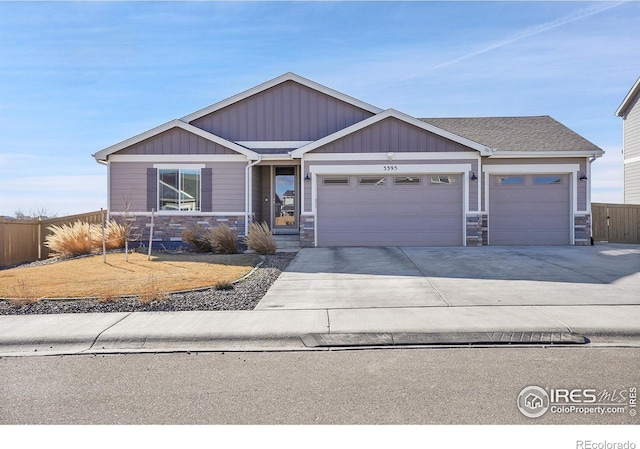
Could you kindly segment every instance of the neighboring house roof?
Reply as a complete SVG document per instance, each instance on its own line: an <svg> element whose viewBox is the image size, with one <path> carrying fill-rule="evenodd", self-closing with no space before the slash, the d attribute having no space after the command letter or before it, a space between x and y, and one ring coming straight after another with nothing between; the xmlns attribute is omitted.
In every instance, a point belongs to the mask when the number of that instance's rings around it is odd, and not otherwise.
<svg viewBox="0 0 640 449"><path fill-rule="evenodd" d="M384 110L359 100L302 77L293 73L289 72L280 76L219 102L200 110L186 116L181 119L186 122L191 122L214 112L271 88L287 81L292 81L315 90L369 112L376 114Z"/></svg>
<svg viewBox="0 0 640 449"><path fill-rule="evenodd" d="M138 135L102 150L92 155L98 161L106 161L109 155L113 154L130 146L160 134L164 132L177 127L230 149L246 156L250 159L256 160L260 158L257 153L245 147L217 136L180 120L173 120L164 124Z"/></svg>
<svg viewBox="0 0 640 449"><path fill-rule="evenodd" d="M625 116L628 111L628 109L632 104L635 99L640 92L640 77L639 77L619 107L616 112L616 116L622 117Z"/></svg>
<svg viewBox="0 0 640 449"><path fill-rule="evenodd" d="M528 117L480 117L458 118L421 118L420 120L471 140L495 149L497 153L502 152L542 153L581 152L597 155L604 154L603 150L549 116L530 116Z"/></svg>
<svg viewBox="0 0 640 449"><path fill-rule="evenodd" d="M300 157L306 153L367 127L386 119L392 117L410 124L455 142L469 147L478 151L483 155L489 155L493 153L492 147L479 143L476 140L470 139L433 124L429 123L392 109L387 110L327 136L290 152L293 158Z"/></svg>

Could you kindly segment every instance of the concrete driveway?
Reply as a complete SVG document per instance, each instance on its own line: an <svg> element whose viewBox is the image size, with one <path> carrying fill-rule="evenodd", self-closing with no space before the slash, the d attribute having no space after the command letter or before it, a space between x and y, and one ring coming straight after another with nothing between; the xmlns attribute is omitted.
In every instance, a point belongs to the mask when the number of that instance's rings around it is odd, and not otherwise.
<svg viewBox="0 0 640 449"><path fill-rule="evenodd" d="M256 309L320 309L506 305L609 305L640 304L640 245L601 244L591 247L502 247L424 248L377 247L369 248L313 248L301 250L259 303Z"/></svg>

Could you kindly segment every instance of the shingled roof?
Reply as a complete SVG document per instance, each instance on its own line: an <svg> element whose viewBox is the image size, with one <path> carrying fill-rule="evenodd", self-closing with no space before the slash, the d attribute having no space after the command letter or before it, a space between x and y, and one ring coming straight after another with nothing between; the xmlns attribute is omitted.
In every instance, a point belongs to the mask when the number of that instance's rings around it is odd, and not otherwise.
<svg viewBox="0 0 640 449"><path fill-rule="evenodd" d="M601 153L603 150L549 116L528 116L526 117L483 117L461 118L421 118L420 120L460 136L500 151L537 152L546 152L583 151Z"/></svg>

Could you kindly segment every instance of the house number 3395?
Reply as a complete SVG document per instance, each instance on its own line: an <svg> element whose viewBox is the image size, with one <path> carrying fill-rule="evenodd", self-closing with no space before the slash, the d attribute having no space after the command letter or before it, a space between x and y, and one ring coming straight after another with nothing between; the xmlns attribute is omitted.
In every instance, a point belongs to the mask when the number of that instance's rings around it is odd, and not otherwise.
<svg viewBox="0 0 640 449"><path fill-rule="evenodd" d="M398 166L394 165L385 165L384 167L383 165L383 170L386 171L394 171L398 170Z"/></svg>

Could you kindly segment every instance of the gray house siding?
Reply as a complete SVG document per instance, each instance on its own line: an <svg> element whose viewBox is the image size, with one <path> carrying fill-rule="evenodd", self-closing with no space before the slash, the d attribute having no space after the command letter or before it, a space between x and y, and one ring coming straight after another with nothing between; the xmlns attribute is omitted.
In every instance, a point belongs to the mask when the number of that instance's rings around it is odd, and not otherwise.
<svg viewBox="0 0 640 449"><path fill-rule="evenodd" d="M638 157L640 157L640 95L638 95L629 107L624 122L624 133L623 137L624 153L624 158L627 159Z"/></svg>
<svg viewBox="0 0 640 449"><path fill-rule="evenodd" d="M640 161L636 162L624 164L624 170L625 184L624 188L625 202L627 204L640 204Z"/></svg>
<svg viewBox="0 0 640 449"><path fill-rule="evenodd" d="M208 193L210 199L202 199L202 212L241 212L245 211L244 200L244 193L245 187L244 180L246 164L241 162L226 162L224 163L207 163L202 171L202 184L201 191L204 196ZM148 183L152 179L158 179L149 175L149 169L153 169L153 164L144 162L110 162L110 196L111 200L110 211L115 212L124 212L129 202L128 210L132 213L150 211L150 202L147 193L155 188L155 184L148 190ZM211 179L211 186L205 185L207 178Z"/></svg>
<svg viewBox="0 0 640 449"><path fill-rule="evenodd" d="M629 161L640 157L640 95L637 95L635 99L628 108L623 127L624 131L623 136L624 160ZM640 204L640 161L635 162L626 162L624 168L624 203L631 204Z"/></svg>
<svg viewBox="0 0 640 449"><path fill-rule="evenodd" d="M234 151L179 128L174 128L138 143L120 151L118 154L133 155L139 155L186 154L227 154L234 155L239 154Z"/></svg>
<svg viewBox="0 0 640 449"><path fill-rule="evenodd" d="M133 163L111 162L109 172L110 178L109 183L110 191L108 193L111 201L110 206L110 212L124 212L127 208L127 202L129 206L129 211L147 211L147 169L153 167L153 164L145 163Z"/></svg>
<svg viewBox="0 0 640 449"><path fill-rule="evenodd" d="M193 121L190 124L227 139L235 141L310 141L319 139L367 118L373 114L292 81L287 81L264 91Z"/></svg>
<svg viewBox="0 0 640 449"><path fill-rule="evenodd" d="M317 153L353 153L390 152L452 152L475 151L447 139L391 117L335 141L313 151Z"/></svg>

